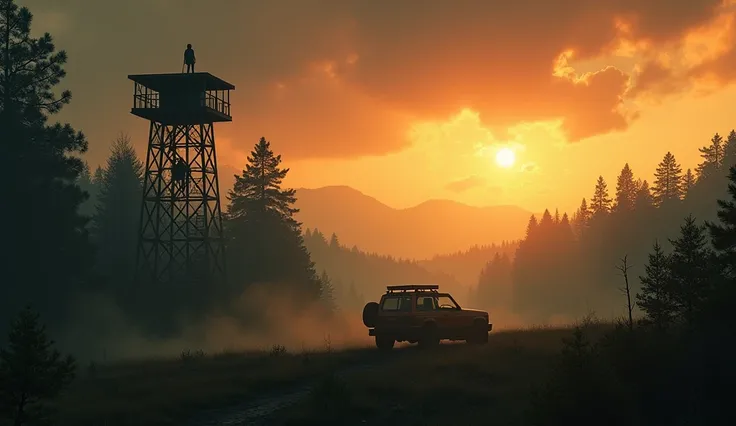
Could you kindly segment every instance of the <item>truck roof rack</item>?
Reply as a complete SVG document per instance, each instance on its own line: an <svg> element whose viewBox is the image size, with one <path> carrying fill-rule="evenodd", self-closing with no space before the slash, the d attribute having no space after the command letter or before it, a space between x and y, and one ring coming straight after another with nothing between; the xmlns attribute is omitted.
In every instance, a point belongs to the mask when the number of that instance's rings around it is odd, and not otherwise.
<svg viewBox="0 0 736 426"><path fill-rule="evenodd" d="M437 292L439 288L439 285L433 284L428 284L426 285L403 285L387 286L387 293L400 292L415 291L419 292L420 291L430 291Z"/></svg>

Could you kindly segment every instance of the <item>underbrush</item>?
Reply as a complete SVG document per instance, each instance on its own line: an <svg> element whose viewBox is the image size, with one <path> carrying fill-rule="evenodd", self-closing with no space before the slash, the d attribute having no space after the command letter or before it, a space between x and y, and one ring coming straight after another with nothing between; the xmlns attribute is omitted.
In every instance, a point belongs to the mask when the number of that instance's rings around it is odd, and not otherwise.
<svg viewBox="0 0 736 426"><path fill-rule="evenodd" d="M321 377L336 369L349 365L367 361L375 357L375 351L361 348L337 352L329 348L322 351L309 351L289 352L284 346L276 345L267 351L245 353L227 352L209 355L201 351L185 350L177 357L133 361L109 365L91 364L79 374L77 379L57 402L61 425L77 426L178 425L191 416L202 410L247 402L251 398Z"/></svg>

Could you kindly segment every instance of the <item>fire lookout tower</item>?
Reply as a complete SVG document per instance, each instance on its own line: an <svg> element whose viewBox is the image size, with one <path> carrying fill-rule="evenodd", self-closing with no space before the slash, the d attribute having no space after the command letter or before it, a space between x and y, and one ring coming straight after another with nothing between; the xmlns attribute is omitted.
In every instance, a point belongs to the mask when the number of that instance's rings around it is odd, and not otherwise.
<svg viewBox="0 0 736 426"><path fill-rule="evenodd" d="M230 114L230 92L234 86L208 73L164 74L130 75L129 79L135 82L132 114L150 121L150 125L139 229L139 241L137 251L137 273L140 278L159 283L168 283L225 277L225 254L213 123L233 121Z"/></svg>

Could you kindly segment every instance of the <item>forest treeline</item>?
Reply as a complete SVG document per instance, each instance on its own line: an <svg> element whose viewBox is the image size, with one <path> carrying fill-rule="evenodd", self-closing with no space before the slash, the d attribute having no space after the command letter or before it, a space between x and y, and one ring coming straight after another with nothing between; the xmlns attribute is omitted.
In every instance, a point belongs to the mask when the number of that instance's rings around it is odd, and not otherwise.
<svg viewBox="0 0 736 426"><path fill-rule="evenodd" d="M624 282L617 267L625 255L630 265L632 292L641 291L641 283L636 277L644 274L650 248L656 240L666 252L673 247L669 238L687 216L691 214L697 224L716 219L717 207L715 200L727 197L727 176L729 168L736 164L736 131L732 130L725 139L716 133L708 144L699 149L702 160L694 171L689 169L683 171L672 152L667 152L656 168L653 182L638 178L628 164L624 165L611 188L603 175L596 180L591 197L582 198L580 206L572 215L546 210L542 216L530 218L525 237L513 255L499 254L490 259L481 271L475 291L476 299L490 308L512 306L513 310L533 322L543 323L556 315L579 317L591 311L605 317L617 317L624 313L620 289Z"/></svg>
<svg viewBox="0 0 736 426"><path fill-rule="evenodd" d="M733 394L732 385L736 372L731 354L731 342L736 335L736 322L732 313L736 288L736 167L730 164L727 184L722 178L723 163L729 164L728 154L721 159L716 136L712 145L701 150L705 157L698 174L708 183L710 178L727 188L727 194L706 204L717 207L716 218L702 223L689 214L670 230L666 239L668 248L658 240L649 245L645 266L638 280L640 287L630 292L631 302L641 311L639 320L628 316L600 339L592 336L590 323L577 327L573 338L566 342L554 371L534 393L530 424L543 425L599 424L604 425L661 425L682 424L712 425L733 424L736 416L730 406ZM681 203L684 190L674 178L666 185L655 186L654 207L662 209L668 208L665 202ZM675 162L667 156L656 176L677 176ZM729 143L732 149L735 138L732 132ZM628 297L625 303L631 309ZM622 263L621 272L627 271Z"/></svg>
<svg viewBox="0 0 736 426"><path fill-rule="evenodd" d="M318 269L327 273L331 279L337 307L351 311L356 314L361 312L365 302L375 300L386 291L386 286L409 283L434 283L465 296L467 287L458 282L453 275L438 270L431 272L421 262L405 259L398 259L391 256L363 252L356 246L349 248L341 244L337 235L333 233L329 239L318 229L306 229L305 234L305 243Z"/></svg>

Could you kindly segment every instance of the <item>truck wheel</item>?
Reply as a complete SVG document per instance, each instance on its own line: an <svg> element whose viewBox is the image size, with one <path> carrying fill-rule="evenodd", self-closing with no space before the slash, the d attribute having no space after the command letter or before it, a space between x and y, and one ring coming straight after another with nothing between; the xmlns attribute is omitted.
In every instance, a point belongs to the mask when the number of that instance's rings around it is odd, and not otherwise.
<svg viewBox="0 0 736 426"><path fill-rule="evenodd" d="M376 336L375 338L375 342L378 349L383 350L390 350L394 347L395 341L393 338L382 336Z"/></svg>
<svg viewBox="0 0 736 426"><path fill-rule="evenodd" d="M378 314L379 305L375 302L368 302L364 307L362 316L364 325L367 327L375 327L376 325Z"/></svg>
<svg viewBox="0 0 736 426"><path fill-rule="evenodd" d="M424 325L419 342L419 346L426 348L438 346L440 341L436 324L429 323Z"/></svg>
<svg viewBox="0 0 736 426"><path fill-rule="evenodd" d="M470 331L470 335L466 341L467 343L472 344L480 345L487 344L489 339L487 327L489 327L484 323L479 321L474 324L472 329Z"/></svg>

